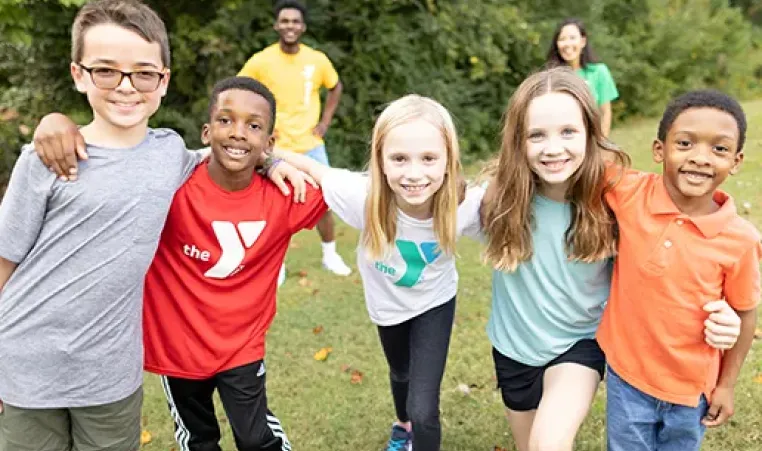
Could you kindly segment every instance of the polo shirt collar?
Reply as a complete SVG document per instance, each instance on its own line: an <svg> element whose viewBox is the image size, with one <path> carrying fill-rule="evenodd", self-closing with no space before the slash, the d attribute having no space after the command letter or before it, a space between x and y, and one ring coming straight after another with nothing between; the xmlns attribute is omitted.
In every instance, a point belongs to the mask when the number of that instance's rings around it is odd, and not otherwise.
<svg viewBox="0 0 762 451"><path fill-rule="evenodd" d="M678 215L692 222L706 238L712 238L718 235L737 215L737 211L733 199L726 193L720 190L716 190L713 196L714 201L720 206L719 210L708 215L693 217L683 214L676 206L669 195L664 184L664 180L662 175L660 182L655 184L649 204L651 214L655 215L670 214Z"/></svg>

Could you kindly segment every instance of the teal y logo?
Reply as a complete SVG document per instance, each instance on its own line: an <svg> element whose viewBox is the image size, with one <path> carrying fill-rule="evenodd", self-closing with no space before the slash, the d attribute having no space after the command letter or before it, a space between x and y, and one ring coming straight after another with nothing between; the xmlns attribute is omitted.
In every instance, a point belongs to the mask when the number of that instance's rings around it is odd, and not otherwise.
<svg viewBox="0 0 762 451"><path fill-rule="evenodd" d="M402 240L396 240L396 245L406 265L406 270L402 277L394 285L405 287L412 287L417 284L421 277L425 266L434 262L441 253L436 242L424 242L420 243L420 248L415 242Z"/></svg>

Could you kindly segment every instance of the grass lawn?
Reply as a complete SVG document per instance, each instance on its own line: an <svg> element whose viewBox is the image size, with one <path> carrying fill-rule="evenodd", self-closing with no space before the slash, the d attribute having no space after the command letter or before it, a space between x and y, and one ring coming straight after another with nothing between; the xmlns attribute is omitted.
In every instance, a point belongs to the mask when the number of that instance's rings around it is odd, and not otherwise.
<svg viewBox="0 0 762 451"><path fill-rule="evenodd" d="M295 237L287 257L289 279L279 292L278 313L268 336L268 392L271 410L280 418L295 449L315 451L382 450L394 417L386 366L374 326L368 319L359 276L356 272L346 279L333 276L320 269L320 251L317 233L310 230ZM448 363L442 388L443 451L514 449L499 394L495 388L493 365L485 329L490 307L490 271L480 263L480 245L467 239L459 244L460 291ZM708 431L703 450L762 450L762 342L756 340L736 388L736 414L728 425ZM762 227L762 128L762 100L745 104L750 126L746 147L746 159L740 174L727 180L724 188L734 195L739 209L748 202L747 216L758 227ZM144 427L152 436L143 449L152 451L177 449L173 436L173 427L157 376L146 375ZM651 161L650 144L656 132L657 120L645 120L616 127L612 139L630 153L636 168L659 171ZM601 385L594 405L577 438L575 450L605 450L604 428L604 389ZM354 267L354 254L358 233L341 223L338 230L339 251ZM223 431L223 450L236 449L223 410L219 404L218 415ZM312 356L324 346L333 350L325 361L316 361Z"/></svg>

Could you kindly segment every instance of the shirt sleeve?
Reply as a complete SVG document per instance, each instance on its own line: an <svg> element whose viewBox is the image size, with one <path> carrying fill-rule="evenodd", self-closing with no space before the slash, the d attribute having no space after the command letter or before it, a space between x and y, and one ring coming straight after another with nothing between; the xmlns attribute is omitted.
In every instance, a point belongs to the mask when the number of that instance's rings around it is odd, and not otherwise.
<svg viewBox="0 0 762 451"><path fill-rule="evenodd" d="M322 191L329 208L333 211L346 223L355 229L362 229L364 223L365 205L369 189L370 180L367 175L342 169L329 169L322 179Z"/></svg>
<svg viewBox="0 0 762 451"><path fill-rule="evenodd" d="M0 256L14 263L20 263L28 254L35 244L43 225L51 189L57 177L46 168L31 146L25 146L16 162L5 194L0 205Z"/></svg>
<svg viewBox="0 0 762 451"><path fill-rule="evenodd" d="M460 234L466 236L477 239L483 238L481 223L480 212L483 198L486 192L486 188L482 186L472 186L467 189L464 201L458 206L458 219Z"/></svg>
<svg viewBox="0 0 762 451"><path fill-rule="evenodd" d="M759 265L762 254L762 245L758 241L725 273L725 279L723 288L726 300L731 307L736 310L741 311L751 310L758 305L760 298L760 272Z"/></svg>
<svg viewBox="0 0 762 451"><path fill-rule="evenodd" d="M322 78L321 82L324 87L330 90L334 88L338 84L339 80L339 76L336 70L331 62L325 54L321 54L321 61L322 59L321 68Z"/></svg>
<svg viewBox="0 0 762 451"><path fill-rule="evenodd" d="M307 187L306 201L303 203L292 202L290 198L291 206L289 212L289 225L293 235L303 229L310 229L314 227L328 210L323 194L318 190L309 185Z"/></svg>
<svg viewBox="0 0 762 451"><path fill-rule="evenodd" d="M653 174L639 171L629 168L624 168L615 164L608 164L605 171L605 178L607 182L614 182L613 186L605 195L605 200L616 215L620 211L648 181Z"/></svg>
<svg viewBox="0 0 762 451"><path fill-rule="evenodd" d="M616 85L608 68L605 64L600 64L598 69L596 89L598 93L598 101L600 105L611 102L619 97L619 94Z"/></svg>
<svg viewBox="0 0 762 451"><path fill-rule="evenodd" d="M258 55L260 54L255 54L246 62L238 74L238 76L242 76L260 80L261 75L259 71L259 60Z"/></svg>

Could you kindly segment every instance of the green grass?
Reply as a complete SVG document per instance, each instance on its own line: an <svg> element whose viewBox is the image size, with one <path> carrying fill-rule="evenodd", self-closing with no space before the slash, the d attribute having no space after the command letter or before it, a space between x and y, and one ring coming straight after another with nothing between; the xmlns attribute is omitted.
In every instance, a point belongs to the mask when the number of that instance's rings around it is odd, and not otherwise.
<svg viewBox="0 0 762 451"><path fill-rule="evenodd" d="M317 234L311 231L295 236L287 260L291 276L279 292L278 313L268 336L268 395L271 408L281 420L295 449L312 451L379 450L383 448L394 415L388 383L387 368L374 327L367 317L360 279L356 272L346 279L331 276L320 268L320 249ZM485 331L490 305L490 272L479 263L480 245L465 239L459 245L460 291L447 369L442 386L443 451L473 450L491 451L497 446L514 449L499 394L496 390L489 343ZM762 345L757 340L745 365L736 390L736 414L728 425L707 432L703 450L762 450L762 385L752 380L762 373ZM746 148L746 159L740 175L729 179L724 187L734 195L739 206L748 201L752 206L748 216L758 227L762 226L762 195L760 191L762 171L762 131L754 125L762 123L762 101L745 104L750 128ZM143 448L152 451L175 449L171 422L158 379L152 375L146 375L145 428L152 433L153 440ZM656 120L646 120L619 126L611 138L631 154L635 168L658 171L658 167L651 162L650 145L656 131ZM605 450L604 431L604 393L601 387L594 405L577 438L575 450ZM339 250L346 259L353 262L358 233L341 224L339 228ZM220 407L218 413L223 431L222 449L235 450L224 412ZM333 351L325 362L314 361L313 356L321 347L331 347ZM346 366L364 373L361 384L352 384ZM468 396L457 388L461 383L471 387ZM299 271L306 273L307 286L300 282ZM312 333L315 326L323 326L321 334Z"/></svg>

